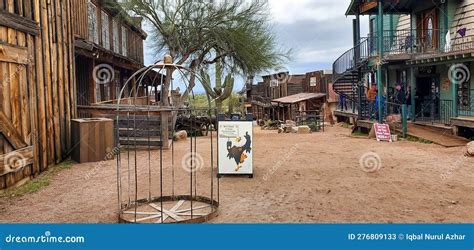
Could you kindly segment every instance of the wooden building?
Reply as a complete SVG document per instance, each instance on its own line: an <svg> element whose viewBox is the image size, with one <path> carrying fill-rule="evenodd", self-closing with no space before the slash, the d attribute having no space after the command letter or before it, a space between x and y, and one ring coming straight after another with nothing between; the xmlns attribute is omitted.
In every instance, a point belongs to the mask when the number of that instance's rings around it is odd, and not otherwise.
<svg viewBox="0 0 474 250"><path fill-rule="evenodd" d="M361 108L354 112L359 119L367 119L371 117L366 99L365 90L358 93L352 90L360 83L364 83L366 88L377 83L379 90L379 96L386 94L385 98L396 106L407 103L411 120L424 126L429 126L451 128L455 134L470 138L474 136L474 78L470 76L474 69L473 59L474 55L474 26L472 20L474 16L474 0L454 1L417 1L413 0L393 1L358 1L352 0L345 14L354 16L354 47L343 54L334 63L334 88L339 94L343 94L356 103ZM382 104L376 115L379 121L393 113L398 113L401 108L392 108L393 104ZM369 16L369 35L360 34L360 18L363 14ZM402 101L396 99L397 89L410 90L408 100ZM376 62L383 56L383 65ZM455 73L461 79L453 80Z"/></svg>
<svg viewBox="0 0 474 250"><path fill-rule="evenodd" d="M101 110L99 104L115 104L121 89L133 73L144 66L144 41L148 35L141 28L142 19L128 16L118 3L110 0L76 0L72 2L75 10L73 15L75 47L76 78L78 111L80 117L90 117ZM138 91L140 105L150 104L148 89L143 85ZM125 90L122 98L133 95L134 84L129 84Z"/></svg>
<svg viewBox="0 0 474 250"><path fill-rule="evenodd" d="M0 189L13 186L24 181L46 169L50 165L61 161L67 156L71 147L70 131L71 119L76 116L75 104L76 106L74 78L74 50L73 31L74 27L70 20L73 11L71 0L0 0L0 73L1 77L0 88Z"/></svg>
<svg viewBox="0 0 474 250"><path fill-rule="evenodd" d="M74 145L71 145L71 119L81 117L106 117L114 112L120 90L129 77L144 64L143 40L148 36L141 28L141 19L128 16L115 0L0 0L0 108L0 190L20 184L45 170L49 166L60 162L68 157ZM159 101L158 86L162 76L153 71L145 81L146 85L136 88L134 80L125 90L123 97L138 96L136 103L142 105L150 105ZM159 116L163 114L154 107L149 112Z"/></svg>
<svg viewBox="0 0 474 250"><path fill-rule="evenodd" d="M252 106L247 112L252 112L257 120L260 119L286 120L295 118L298 112L309 110L321 110L322 106L326 100L326 96L330 96L330 90L328 87L332 81L332 72L329 70L320 70L303 74L298 74L292 75L287 72L281 72L269 75L263 76L263 81L255 85L247 84L247 90L246 94L248 103ZM335 108L336 103L333 98L332 100Z"/></svg>

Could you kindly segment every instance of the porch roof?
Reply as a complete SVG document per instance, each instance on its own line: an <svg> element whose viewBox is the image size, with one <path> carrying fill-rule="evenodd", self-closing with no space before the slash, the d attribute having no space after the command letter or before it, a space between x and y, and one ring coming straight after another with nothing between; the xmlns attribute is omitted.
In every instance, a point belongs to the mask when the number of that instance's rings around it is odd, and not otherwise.
<svg viewBox="0 0 474 250"><path fill-rule="evenodd" d="M378 15L378 0L368 1L356 0L352 0L346 12L346 16L351 15L358 15L356 14L365 15ZM411 13L412 8L413 4L417 2L413 0L386 0L383 5L383 9L384 14L404 14Z"/></svg>
<svg viewBox="0 0 474 250"><path fill-rule="evenodd" d="M326 97L326 94L322 93L301 93L289 96L288 96L273 100L272 102L280 103L285 104L293 104L313 99L318 99Z"/></svg>
<svg viewBox="0 0 474 250"><path fill-rule="evenodd" d="M471 50L463 51L458 51L447 53L430 54L415 56L412 60L408 60L407 63L409 65L413 65L432 64L432 65L449 63L453 61L456 62L460 62L471 61L474 56L474 49L469 49Z"/></svg>

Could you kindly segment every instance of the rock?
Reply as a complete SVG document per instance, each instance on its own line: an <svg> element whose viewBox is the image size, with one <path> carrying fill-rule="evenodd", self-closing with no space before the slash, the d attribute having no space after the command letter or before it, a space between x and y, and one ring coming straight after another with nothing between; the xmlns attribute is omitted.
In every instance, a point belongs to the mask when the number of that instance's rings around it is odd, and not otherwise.
<svg viewBox="0 0 474 250"><path fill-rule="evenodd" d="M280 134L284 132L284 129L283 128L279 128L278 131L279 135Z"/></svg>
<svg viewBox="0 0 474 250"><path fill-rule="evenodd" d="M397 123L401 122L401 115L397 114L394 114L387 116L386 119L388 123Z"/></svg>
<svg viewBox="0 0 474 250"><path fill-rule="evenodd" d="M308 126L299 126L298 129L298 134L310 134L311 132L311 128Z"/></svg>
<svg viewBox="0 0 474 250"><path fill-rule="evenodd" d="M297 127L291 127L291 133L298 133L299 132L299 128Z"/></svg>
<svg viewBox="0 0 474 250"><path fill-rule="evenodd" d="M281 129L283 130L283 133L291 133L292 131L292 126L281 125Z"/></svg>
<svg viewBox="0 0 474 250"><path fill-rule="evenodd" d="M297 125L295 121L289 120L288 120L284 123L288 126L289 126L293 127Z"/></svg>
<svg viewBox="0 0 474 250"><path fill-rule="evenodd" d="M471 141L471 142L467 144L467 153L466 155L470 157L474 157L474 141Z"/></svg>
<svg viewBox="0 0 474 250"><path fill-rule="evenodd" d="M175 139L178 141L187 140L188 136L187 131L183 130L181 131L179 131L175 133Z"/></svg>

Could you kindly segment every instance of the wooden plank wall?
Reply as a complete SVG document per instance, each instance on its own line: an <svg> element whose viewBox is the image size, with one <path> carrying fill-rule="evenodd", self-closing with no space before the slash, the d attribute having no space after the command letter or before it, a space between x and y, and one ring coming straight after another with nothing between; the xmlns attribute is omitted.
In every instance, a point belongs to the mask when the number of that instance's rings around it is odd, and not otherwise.
<svg viewBox="0 0 474 250"><path fill-rule="evenodd" d="M13 186L17 183L36 175L45 170L49 165L57 163L64 159L69 152L71 145L70 134L71 118L76 116L75 101L74 54L71 17L71 0L9 0L0 2L0 10L2 14L0 21L0 72L2 76L0 84L0 180L0 189ZM20 158L20 163L13 168L6 162L13 157Z"/></svg>
<svg viewBox="0 0 474 250"><path fill-rule="evenodd" d="M88 0L73 0L72 3L73 14L73 18L75 23L74 28L74 35L77 37L87 40L89 36L88 23Z"/></svg>
<svg viewBox="0 0 474 250"><path fill-rule="evenodd" d="M454 18L450 25L450 29L452 42L452 46L451 50L454 51L470 50L474 49L474 0L465 0L452 3L457 5ZM466 33L464 37L457 33L460 29L466 29Z"/></svg>

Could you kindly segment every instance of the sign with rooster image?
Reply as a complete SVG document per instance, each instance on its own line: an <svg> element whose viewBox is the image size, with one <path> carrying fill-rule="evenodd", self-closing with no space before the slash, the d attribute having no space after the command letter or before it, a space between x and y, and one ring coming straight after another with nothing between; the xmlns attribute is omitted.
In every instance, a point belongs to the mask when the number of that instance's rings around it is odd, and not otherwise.
<svg viewBox="0 0 474 250"><path fill-rule="evenodd" d="M219 121L218 134L219 146L218 150L219 158L219 175L253 175L253 168L252 164L253 160L253 130L252 132L253 126L252 122L242 121Z"/></svg>

